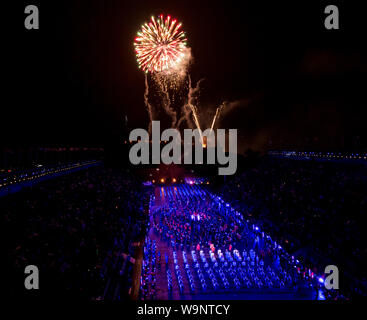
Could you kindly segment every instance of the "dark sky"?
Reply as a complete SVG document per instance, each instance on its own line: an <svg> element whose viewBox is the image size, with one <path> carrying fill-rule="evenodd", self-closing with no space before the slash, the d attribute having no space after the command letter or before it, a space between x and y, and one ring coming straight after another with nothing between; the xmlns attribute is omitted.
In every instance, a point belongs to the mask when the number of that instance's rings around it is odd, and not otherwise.
<svg viewBox="0 0 367 320"><path fill-rule="evenodd" d="M327 31L324 27L324 5L318 1L295 1L269 5L255 1L153 1L90 0L86 1L31 1L40 9L40 29L29 31L24 28L24 8L29 2L21 1L3 9L7 23L4 49L6 53L5 84L0 122L2 145L102 145L120 138L124 114L128 116L130 128L147 127L148 117L143 100L144 76L137 66L133 49L133 41L138 28L153 15L168 13L182 21L195 59L189 70L194 81L204 78L199 108L207 110L225 100L230 102L230 108L224 112L220 123L222 127L239 129L241 149L252 147L256 149L278 147L322 149L365 148L367 144L365 125L366 113L366 88L365 33L363 10L355 3L332 1L340 9L340 30Z"/></svg>

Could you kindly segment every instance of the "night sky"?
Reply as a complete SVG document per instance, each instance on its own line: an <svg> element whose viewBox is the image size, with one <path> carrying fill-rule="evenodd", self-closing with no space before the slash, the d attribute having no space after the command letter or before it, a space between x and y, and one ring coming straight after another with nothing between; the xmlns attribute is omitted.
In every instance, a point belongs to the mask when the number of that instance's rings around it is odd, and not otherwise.
<svg viewBox="0 0 367 320"><path fill-rule="evenodd" d="M338 150L366 149L367 143L366 124L366 80L367 72L364 43L366 38L363 11L357 4L338 1L311 4L307 1L286 2L267 5L258 1L242 1L238 4L227 1L102 1L21 1L3 9L7 26L3 49L6 53L5 86L0 120L2 144L9 146L79 145L102 146L120 140L125 114L130 128L148 127L148 115L143 102L144 75L137 67L133 45L134 38L142 23L150 19L150 15L169 14L182 21L194 59L189 71L194 81L204 78L199 109L209 113L222 101L230 101L230 107L224 111L219 125L223 128L239 128L239 150L276 148ZM40 30L26 30L24 26L24 7L29 4L37 4L40 11ZM324 25L324 9L327 4L337 4L340 12L340 30L325 30Z"/></svg>

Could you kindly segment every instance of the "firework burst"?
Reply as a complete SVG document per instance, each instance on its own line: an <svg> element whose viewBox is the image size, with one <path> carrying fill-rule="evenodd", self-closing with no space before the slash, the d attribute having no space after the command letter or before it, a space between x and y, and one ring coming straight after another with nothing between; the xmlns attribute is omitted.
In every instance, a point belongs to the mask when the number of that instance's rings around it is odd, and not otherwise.
<svg viewBox="0 0 367 320"><path fill-rule="evenodd" d="M149 23L145 23L139 31L134 43L137 60L140 69L146 72L161 72L172 68L176 68L185 57L185 53L187 49L186 44L187 40L185 34L181 29L182 24L177 22L174 18L173 21L169 15L165 20L163 15L160 15L156 20L153 16Z"/></svg>

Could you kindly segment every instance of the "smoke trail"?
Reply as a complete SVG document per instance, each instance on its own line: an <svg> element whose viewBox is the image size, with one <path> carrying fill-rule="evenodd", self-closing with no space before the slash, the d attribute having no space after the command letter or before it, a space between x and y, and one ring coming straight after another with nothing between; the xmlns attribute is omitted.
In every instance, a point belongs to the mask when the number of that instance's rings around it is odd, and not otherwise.
<svg viewBox="0 0 367 320"><path fill-rule="evenodd" d="M144 101L147 108L150 120L149 125L149 130L148 128L149 135L151 134L151 130L153 117L152 112L152 107L149 102L148 98L149 94L149 90L148 77L146 73L145 76L145 84Z"/></svg>
<svg viewBox="0 0 367 320"><path fill-rule="evenodd" d="M194 124L198 128L201 128L200 127L197 114L197 110L195 106L196 93L200 90L200 84L204 79L199 80L194 88L192 87L192 83L190 74L188 74L188 87L189 89L187 97L187 102L182 106L181 110L183 114L183 115L179 120L177 125L177 129L179 127L183 120L187 120L186 121L190 128L194 128ZM194 122L193 124L193 122L191 117L191 113L193 114Z"/></svg>
<svg viewBox="0 0 367 320"><path fill-rule="evenodd" d="M214 116L211 127L211 130L212 132L216 121L219 117L221 111L224 107L226 103L227 102L223 102L216 110L215 116Z"/></svg>
<svg viewBox="0 0 367 320"><path fill-rule="evenodd" d="M211 125L211 129L209 130L213 131L213 129L216 119L218 115L219 108L217 108L216 111L215 116L214 114L213 120Z"/></svg>
<svg viewBox="0 0 367 320"><path fill-rule="evenodd" d="M197 110L195 106L190 104L191 105L189 105L192 111L195 124L196 124L196 126L199 130L200 137L203 145L204 145L204 142L201 129L199 121L197 115Z"/></svg>
<svg viewBox="0 0 367 320"><path fill-rule="evenodd" d="M176 127L178 129L183 121L186 120L187 123L190 129L191 127L191 130L194 126L194 125L190 116L190 115L192 111L188 104L186 103L182 106L181 111L183 115L179 120Z"/></svg>
<svg viewBox="0 0 367 320"><path fill-rule="evenodd" d="M171 101L170 96L168 91L170 86L174 87L174 82L170 84L170 79L163 74L162 75L156 74L155 75L155 80L164 96L163 97L163 108L166 112L171 118L172 120L171 127L174 128L176 124L177 120L177 113L171 106Z"/></svg>
<svg viewBox="0 0 367 320"><path fill-rule="evenodd" d="M199 91L200 87L200 83L205 79L200 79L197 83L195 87L196 88L192 88L191 81L191 77L192 76L188 75L189 83L188 102L189 103L187 103L191 110L193 115L194 121L196 125L196 126L199 130L200 135L202 143L203 145L204 143L200 125L197 114L197 109L194 104L195 96L195 94Z"/></svg>

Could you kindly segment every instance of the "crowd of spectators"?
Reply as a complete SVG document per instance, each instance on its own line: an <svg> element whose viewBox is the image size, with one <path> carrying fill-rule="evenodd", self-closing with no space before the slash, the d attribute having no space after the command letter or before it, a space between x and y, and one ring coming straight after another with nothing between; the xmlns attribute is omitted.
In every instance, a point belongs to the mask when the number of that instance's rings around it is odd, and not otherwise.
<svg viewBox="0 0 367 320"><path fill-rule="evenodd" d="M365 296L367 292L366 269L366 236L363 229L366 221L367 205L367 168L365 164L312 161L304 161L264 157L255 164L230 180L221 189L224 198L244 213L281 243L292 254L305 258L305 263L317 273L322 274L326 265L335 265L339 268L340 278L340 291L331 293L335 299L341 296L340 292L348 297Z"/></svg>
<svg viewBox="0 0 367 320"><path fill-rule="evenodd" d="M48 297L60 296L64 298L73 297L98 300L107 299L126 299L131 291L135 244L139 241L144 234L147 216L146 212L150 197L142 188L141 184L129 173L124 171L114 171L101 167L97 167L67 175L47 181L17 193L0 198L0 209L2 213L4 241L9 271L7 279L10 293L17 296L30 294L24 288L24 270L27 265L35 265L39 268L40 286L39 294Z"/></svg>
<svg viewBox="0 0 367 320"><path fill-rule="evenodd" d="M3 242L8 270L5 280L10 295L30 294L24 287L24 270L27 265L36 265L40 272L40 294L48 297L59 296L102 300L127 298L132 286L132 273L136 244L144 238L148 220L149 194L135 176L127 171L107 169L101 166L55 178L23 189L19 192L0 197ZM351 298L367 295L366 269L366 236L363 229L366 221L367 203L367 166L361 163L345 163L280 159L264 157L240 174L227 179L221 190L222 197L250 221L257 225L293 255L301 260L306 269L311 268L315 274L322 274L326 265L335 265L339 268L340 280L340 291L325 291L329 298ZM228 233L223 230L216 232L217 225L206 224L204 228L192 230L192 221L196 220L195 229L205 222L205 217L197 214L202 211L211 215L208 205L204 211L200 201L190 214L185 215L177 208L166 215L163 207L160 217L164 220L155 221L154 226L162 236L175 240L173 245L189 249L192 245L202 247L204 238L210 238L213 245L236 245L238 238L228 238ZM180 207L185 208L187 202L181 202ZM181 225L173 224L180 219ZM188 225L183 218L191 220ZM232 231L230 223L227 230Z"/></svg>
<svg viewBox="0 0 367 320"><path fill-rule="evenodd" d="M240 213L234 210L219 197L206 191L202 186L186 184L182 185L160 187L160 194L151 208L152 230L147 237L144 249L144 257L141 281L141 299L154 299L157 292L167 291L170 299L179 291L179 298L196 297L205 297L207 293L220 294L226 296L246 292L250 296L248 289L264 293L272 292L276 298L285 292L299 298L302 293L310 299L315 299L316 293L313 288L319 280L311 272L306 275L300 272L300 266L277 245L270 237L259 230L257 226L248 224ZM166 273L167 277L164 281L157 279L157 274ZM160 262L164 255L165 266Z"/></svg>

